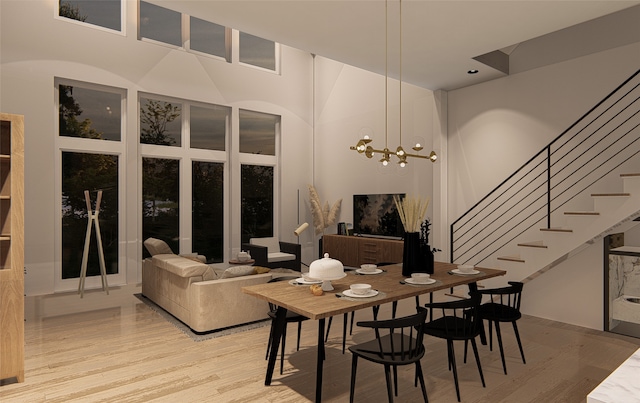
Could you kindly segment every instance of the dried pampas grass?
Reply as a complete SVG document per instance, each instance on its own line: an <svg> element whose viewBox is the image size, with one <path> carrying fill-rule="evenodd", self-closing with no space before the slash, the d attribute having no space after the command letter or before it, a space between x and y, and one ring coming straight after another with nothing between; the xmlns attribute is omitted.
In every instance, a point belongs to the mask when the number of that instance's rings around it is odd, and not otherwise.
<svg viewBox="0 0 640 403"><path fill-rule="evenodd" d="M406 232L418 232L426 214L427 209L429 202L429 198L422 200L408 195L403 199L396 195L394 195L394 201L403 226Z"/></svg>
<svg viewBox="0 0 640 403"><path fill-rule="evenodd" d="M323 205L315 188L310 184L309 187L310 206L313 217L313 222L316 235L324 233L324 230L330 226L335 225L339 215L342 199L337 200L331 207L327 200Z"/></svg>

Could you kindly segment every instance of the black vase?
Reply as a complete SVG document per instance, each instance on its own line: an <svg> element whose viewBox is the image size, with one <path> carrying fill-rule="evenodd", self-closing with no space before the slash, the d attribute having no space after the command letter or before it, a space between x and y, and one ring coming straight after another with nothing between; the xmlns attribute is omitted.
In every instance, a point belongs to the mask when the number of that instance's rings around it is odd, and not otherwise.
<svg viewBox="0 0 640 403"><path fill-rule="evenodd" d="M426 245L422 248L424 249L423 254L425 266L425 272L429 274L434 274L434 261L435 259L434 254L430 245Z"/></svg>
<svg viewBox="0 0 640 403"><path fill-rule="evenodd" d="M413 273L419 271L421 258L420 243L420 234L417 232L405 232L404 239L403 260L402 275L409 277Z"/></svg>

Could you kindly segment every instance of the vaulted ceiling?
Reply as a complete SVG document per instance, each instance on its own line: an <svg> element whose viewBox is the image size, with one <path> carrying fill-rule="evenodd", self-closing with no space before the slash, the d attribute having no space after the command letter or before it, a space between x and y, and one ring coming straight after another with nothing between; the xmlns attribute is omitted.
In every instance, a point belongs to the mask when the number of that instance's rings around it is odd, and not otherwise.
<svg viewBox="0 0 640 403"><path fill-rule="evenodd" d="M400 49L402 58L402 80L432 90L451 90L500 77L553 63L640 41L640 1L592 0L402 0L402 19L400 24L400 4L398 0L292 0L283 1L263 0L147 0L153 3L357 67L384 74L386 62L389 76L398 77L400 70ZM495 51L507 68L493 68L473 59ZM495 66L496 57L490 57L490 64ZM477 74L467 74L472 69L478 70Z"/></svg>

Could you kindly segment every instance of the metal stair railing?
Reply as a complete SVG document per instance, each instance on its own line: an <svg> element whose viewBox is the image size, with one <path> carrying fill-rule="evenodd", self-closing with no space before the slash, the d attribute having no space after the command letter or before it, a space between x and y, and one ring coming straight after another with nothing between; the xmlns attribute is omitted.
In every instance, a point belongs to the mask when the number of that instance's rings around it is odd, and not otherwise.
<svg viewBox="0 0 640 403"><path fill-rule="evenodd" d="M640 151L640 70L638 70L555 139L451 224L450 229L450 262L461 264L477 264L491 256L536 225L543 225L552 229L552 220L556 211L581 195L586 189L638 155Z"/></svg>

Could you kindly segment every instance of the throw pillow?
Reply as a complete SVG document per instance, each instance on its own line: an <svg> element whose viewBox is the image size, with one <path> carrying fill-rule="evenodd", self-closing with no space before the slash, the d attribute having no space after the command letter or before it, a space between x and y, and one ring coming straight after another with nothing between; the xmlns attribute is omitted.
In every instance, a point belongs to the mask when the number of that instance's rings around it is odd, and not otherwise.
<svg viewBox="0 0 640 403"><path fill-rule="evenodd" d="M269 268L258 266L253 266L254 268L254 273L256 274L260 274L269 273L271 269Z"/></svg>
<svg viewBox="0 0 640 403"><path fill-rule="evenodd" d="M252 266L237 266L226 269L220 278L224 279L225 278L231 278L244 276L251 275L255 273L255 268Z"/></svg>

